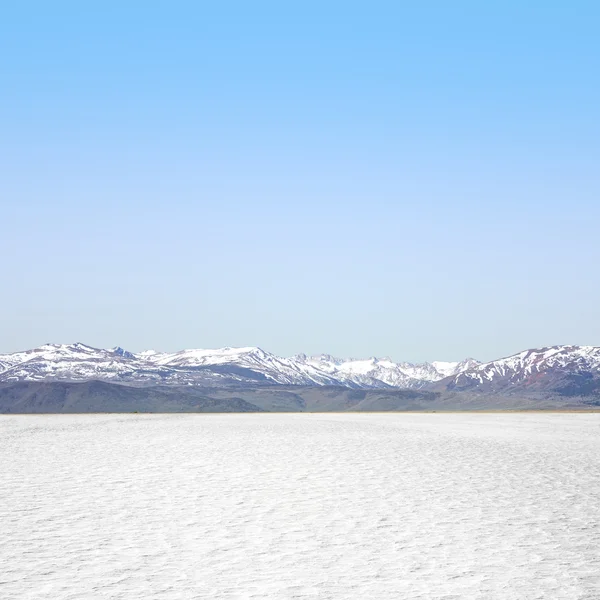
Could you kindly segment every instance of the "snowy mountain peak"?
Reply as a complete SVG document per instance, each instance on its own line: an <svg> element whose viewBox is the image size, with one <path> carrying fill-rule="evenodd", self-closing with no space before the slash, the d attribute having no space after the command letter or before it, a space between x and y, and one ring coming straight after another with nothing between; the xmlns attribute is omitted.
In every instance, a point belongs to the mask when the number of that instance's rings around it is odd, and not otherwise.
<svg viewBox="0 0 600 600"><path fill-rule="evenodd" d="M111 350L116 356L120 356L124 358L135 358L135 356L133 353L129 352L118 346L116 346L111 349Z"/></svg>
<svg viewBox="0 0 600 600"><path fill-rule="evenodd" d="M143 356L148 360L156 364L176 366L196 366L222 364L232 363L238 360L264 360L271 356L258 347L241 347L237 348L227 347L217 349L188 349L172 353L155 353L154 351L138 354L139 357Z"/></svg>
<svg viewBox="0 0 600 600"><path fill-rule="evenodd" d="M152 350L134 354L118 346L108 349L99 349L79 342L71 344L47 344L28 350L0 356L0 382L28 380L55 380L80 381L96 379L143 385L147 384L220 386L245 384L284 385L329 385L359 388L393 387L419 389L474 390L487 392L551 390L556 389L569 393L600 389L600 347L564 345L531 349L484 364L470 358L458 362L436 361L429 363L394 362L389 357L356 359L344 359L325 354L310 356L301 354L288 358L280 357L254 346L211 349L188 349L171 353Z"/></svg>
<svg viewBox="0 0 600 600"><path fill-rule="evenodd" d="M447 389L462 390L475 389L494 392L506 391L517 392L555 389L565 391L571 390L574 394L577 389L596 389L596 380L600 378L600 347L586 346L560 345L526 350L510 356L470 367L441 382Z"/></svg>
<svg viewBox="0 0 600 600"><path fill-rule="evenodd" d="M470 358L464 360L459 362L435 361L431 363L437 372L444 377L452 376L464 371L475 367L481 364L480 361Z"/></svg>
<svg viewBox="0 0 600 600"><path fill-rule="evenodd" d="M345 360L333 356L329 354L322 354L309 357L305 355L301 355L305 360L309 360L314 362L316 361L325 363L340 364L346 361ZM353 360L352 358L347 360Z"/></svg>
<svg viewBox="0 0 600 600"><path fill-rule="evenodd" d="M139 384L151 383L220 385L237 382L295 385L339 385L353 387L422 387L445 376L430 364L394 363L390 358L344 359L325 354L310 357L302 353L290 358L278 357L258 347L227 347L216 349L188 349L171 353L150 350L135 354L116 346L110 349L99 349L78 342L73 344L47 344L31 350L0 356L0 381L36 380L53 379L79 381L91 379L114 380Z"/></svg>

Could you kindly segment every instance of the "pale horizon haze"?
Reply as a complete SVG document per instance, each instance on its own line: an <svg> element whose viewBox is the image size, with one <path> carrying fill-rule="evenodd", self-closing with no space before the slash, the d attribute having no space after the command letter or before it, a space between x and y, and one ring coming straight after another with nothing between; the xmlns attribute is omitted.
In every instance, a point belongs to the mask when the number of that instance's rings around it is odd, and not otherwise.
<svg viewBox="0 0 600 600"><path fill-rule="evenodd" d="M132 351L255 345L279 355L328 353L344 357L389 356L396 361L491 360L529 348L558 344L600 345L600 65L599 5L591 2L326 2L283 3L109 2L100 3L52 2L5 3L0 9L0 164L1 252L0 354L47 344L81 342L97 347L121 346Z"/></svg>

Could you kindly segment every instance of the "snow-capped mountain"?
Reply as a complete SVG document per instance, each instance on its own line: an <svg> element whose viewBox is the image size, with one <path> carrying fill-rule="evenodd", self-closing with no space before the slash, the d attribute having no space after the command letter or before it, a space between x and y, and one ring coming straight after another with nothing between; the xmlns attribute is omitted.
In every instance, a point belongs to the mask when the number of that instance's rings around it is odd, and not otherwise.
<svg viewBox="0 0 600 600"><path fill-rule="evenodd" d="M341 359L326 355L311 357L300 355L289 358L279 357L255 347L217 349L213 350L195 349L171 353L163 353L152 350L134 354L118 347L110 349L98 349L79 343L66 345L49 344L30 350L0 356L0 381L20 381L51 380L82 381L95 379L144 384L160 383L170 385L222 385L232 383L252 383L298 385L338 385L361 388L388 387L420 388L432 382L439 381L449 373L454 374L477 363L471 359L457 363L395 363L388 358L352 359Z"/></svg>
<svg viewBox="0 0 600 600"><path fill-rule="evenodd" d="M395 387L418 388L446 377L448 373L454 374L478 362L471 359L462 362L446 363L441 362L414 364L406 362L396 363L387 358L351 359L342 359L333 357L329 355L321 355L310 357L303 355L298 355L293 358L298 362L309 365L327 374L346 385L355 385L361 387L377 387L383 384Z"/></svg>
<svg viewBox="0 0 600 600"><path fill-rule="evenodd" d="M119 348L107 350L93 348L80 343L70 345L48 344L29 350L0 356L0 381L57 379L72 380L103 379L121 379L135 372L134 355Z"/></svg>
<svg viewBox="0 0 600 600"><path fill-rule="evenodd" d="M446 377L452 376L475 367L481 364L480 362L472 358L468 358L462 361L458 362L434 361L431 363L437 372Z"/></svg>
<svg viewBox="0 0 600 600"><path fill-rule="evenodd" d="M565 395L584 395L600 389L600 347L586 346L554 346L524 351L508 357L477 365L448 377L439 383L439 388L458 391L475 390L483 392L538 392L553 391Z"/></svg>
<svg viewBox="0 0 600 600"><path fill-rule="evenodd" d="M188 370L208 370L224 373L235 373L255 379L257 375L264 379L278 384L335 385L339 383L336 379L311 366L292 359L278 357L256 347L226 348L212 350L200 349L185 350L171 354L167 353L144 352L137 356L152 364L169 369Z"/></svg>
<svg viewBox="0 0 600 600"><path fill-rule="evenodd" d="M91 379L143 384L194 384L217 385L234 381L258 381L265 380L265 376L257 372L224 373L215 365L215 369L205 368L198 364L180 365L174 357L174 365L162 365L161 361L167 363L169 358L178 356L149 351L136 355L119 347L111 349L98 349L79 343L66 345L48 344L31 350L0 356L0 362L9 366L0 373L0 381L32 381L47 380L86 381Z"/></svg>
<svg viewBox="0 0 600 600"><path fill-rule="evenodd" d="M50 344L29 350L0 356L0 382L57 380L64 381L100 380L141 385L201 385L207 387L217 387L235 384L260 385L343 386L353 388L405 388L441 391L472 391L486 393L556 393L562 395L580 395L600 393L600 347L582 346L558 346L529 350L501 359L482 364L470 358L460 362L397 363L388 358L344 359L325 354L314 356L298 355L288 358L279 357L256 347L185 350L173 353L147 351L135 354L119 348L99 349L77 343L68 345Z"/></svg>

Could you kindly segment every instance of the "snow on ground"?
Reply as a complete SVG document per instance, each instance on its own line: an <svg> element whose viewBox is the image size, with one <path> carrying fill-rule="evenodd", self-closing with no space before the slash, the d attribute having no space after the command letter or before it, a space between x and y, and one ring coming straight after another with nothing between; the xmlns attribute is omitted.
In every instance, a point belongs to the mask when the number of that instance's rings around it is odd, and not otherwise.
<svg viewBox="0 0 600 600"><path fill-rule="evenodd" d="M0 597L4 600L187 599L453 599L594 600L600 596L600 414L467 414L132 415L0 416Z"/></svg>

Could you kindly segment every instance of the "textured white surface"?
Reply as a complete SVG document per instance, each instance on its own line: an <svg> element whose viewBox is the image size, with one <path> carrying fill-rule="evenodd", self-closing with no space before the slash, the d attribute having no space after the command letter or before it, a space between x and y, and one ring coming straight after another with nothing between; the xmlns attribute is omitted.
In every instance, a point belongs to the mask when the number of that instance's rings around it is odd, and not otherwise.
<svg viewBox="0 0 600 600"><path fill-rule="evenodd" d="M156 415L0 416L0 596L3 600L186 599L453 599L594 600L600 596L600 414L337 414L263 415Z"/></svg>

